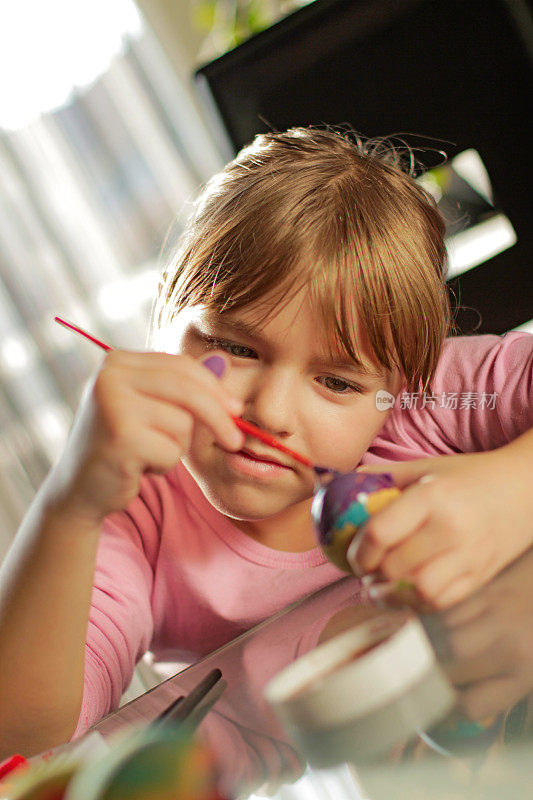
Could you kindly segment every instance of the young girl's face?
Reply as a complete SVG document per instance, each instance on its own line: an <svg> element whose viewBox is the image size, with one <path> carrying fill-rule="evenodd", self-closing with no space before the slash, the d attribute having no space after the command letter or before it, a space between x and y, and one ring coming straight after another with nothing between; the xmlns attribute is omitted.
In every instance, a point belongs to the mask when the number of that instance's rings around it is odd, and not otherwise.
<svg viewBox="0 0 533 800"><path fill-rule="evenodd" d="M288 447L304 455L314 463L344 471L354 469L385 421L388 412L376 409L376 391L384 389L396 395L400 388L400 375L391 375L373 361L366 336L355 320L357 349L364 363L364 371L350 363L337 363L328 351L326 333L320 330L320 318L303 290L280 310L276 308L259 326L256 319L265 319L264 307L251 306L222 314L196 308L182 313L178 321L178 341L173 350L201 358L211 351L223 352L230 365L222 379L230 392L245 402L243 417L276 437ZM183 461L213 506L234 520L258 520L282 514L292 506L311 499L314 487L314 472L289 457L251 437L247 437L242 453L227 452L215 442L210 430L197 425L188 455Z"/></svg>

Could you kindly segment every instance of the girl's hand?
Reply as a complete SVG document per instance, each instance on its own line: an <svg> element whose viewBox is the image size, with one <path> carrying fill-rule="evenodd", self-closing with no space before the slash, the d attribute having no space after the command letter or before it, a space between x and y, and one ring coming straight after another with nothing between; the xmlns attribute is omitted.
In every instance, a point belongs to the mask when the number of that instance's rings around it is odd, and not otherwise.
<svg viewBox="0 0 533 800"><path fill-rule="evenodd" d="M376 573L390 580L406 579L412 582L421 598L435 608L446 608L461 600L484 584L533 543L533 494L530 477L532 430L509 445L484 453L430 458L410 462L374 465L361 468L366 472L390 472L398 486L405 489L399 498L369 519L349 550L348 557L356 573Z"/></svg>
<svg viewBox="0 0 533 800"><path fill-rule="evenodd" d="M207 425L219 445L228 450L238 450L243 444L244 437L230 417L242 414L242 402L230 395L210 369L213 357L220 360L216 365L221 373L227 364L223 356L211 354L207 366L190 356L148 352L143 353L114 350L107 355L102 367L83 397L65 450L48 479L48 492L54 507L64 514L74 513L98 524L108 513L124 508L138 493L141 477L146 470L163 473L173 468L190 446L194 425Z"/></svg>

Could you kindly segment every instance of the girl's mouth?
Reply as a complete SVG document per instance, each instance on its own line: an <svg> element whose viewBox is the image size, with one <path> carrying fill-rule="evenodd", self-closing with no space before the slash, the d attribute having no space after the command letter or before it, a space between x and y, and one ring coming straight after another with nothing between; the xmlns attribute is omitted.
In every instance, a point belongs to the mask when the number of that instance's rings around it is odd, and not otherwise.
<svg viewBox="0 0 533 800"><path fill-rule="evenodd" d="M286 473L294 471L292 467L288 466L268 457L257 454L249 450L241 450L236 453L225 451L225 459L232 470L251 477L268 478L274 478Z"/></svg>

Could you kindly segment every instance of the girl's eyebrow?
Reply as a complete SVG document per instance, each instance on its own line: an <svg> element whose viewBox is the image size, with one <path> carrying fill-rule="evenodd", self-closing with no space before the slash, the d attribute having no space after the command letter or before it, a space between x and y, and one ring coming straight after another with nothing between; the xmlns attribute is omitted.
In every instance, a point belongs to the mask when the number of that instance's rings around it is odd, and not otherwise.
<svg viewBox="0 0 533 800"><path fill-rule="evenodd" d="M340 369L347 369L354 370L363 375L371 378L382 379L383 377L382 373L372 368L368 365L358 360L348 360L342 357L338 358L332 357L316 356L311 359L313 364L327 368L328 366Z"/></svg>
<svg viewBox="0 0 533 800"><path fill-rule="evenodd" d="M310 363L325 368L334 368L355 370L363 375L371 378L382 379L383 374L370 366L358 360L354 360L341 356L337 358L333 356L327 356L316 354L311 357ZM263 345L268 345L268 342L262 334L258 326L253 325L237 319L225 318L219 315L215 316L209 315L206 319L209 325L217 326L221 326L232 332L245 335Z"/></svg>

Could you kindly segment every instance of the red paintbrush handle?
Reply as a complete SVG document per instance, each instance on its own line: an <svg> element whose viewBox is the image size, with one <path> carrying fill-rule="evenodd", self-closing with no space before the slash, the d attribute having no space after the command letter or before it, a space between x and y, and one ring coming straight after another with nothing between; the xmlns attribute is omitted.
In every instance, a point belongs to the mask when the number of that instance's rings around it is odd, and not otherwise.
<svg viewBox="0 0 533 800"><path fill-rule="evenodd" d="M313 466L312 462L308 459L300 454L282 444L272 436L251 423L240 418L233 417L234 422L240 430L253 436L281 451L289 455L304 465L312 468Z"/></svg>
<svg viewBox="0 0 533 800"><path fill-rule="evenodd" d="M90 334L86 331L79 327L57 316L53 320L69 329L80 334L94 343L107 352L111 351L113 348Z"/></svg>
<svg viewBox="0 0 533 800"><path fill-rule="evenodd" d="M277 441L274 437L252 424L238 417L233 417L234 422L240 430L253 436L275 448L289 455L306 466L313 467L312 463L308 459ZM53 319L60 324L86 338L107 352L113 350L113 348L76 325L57 316Z"/></svg>

